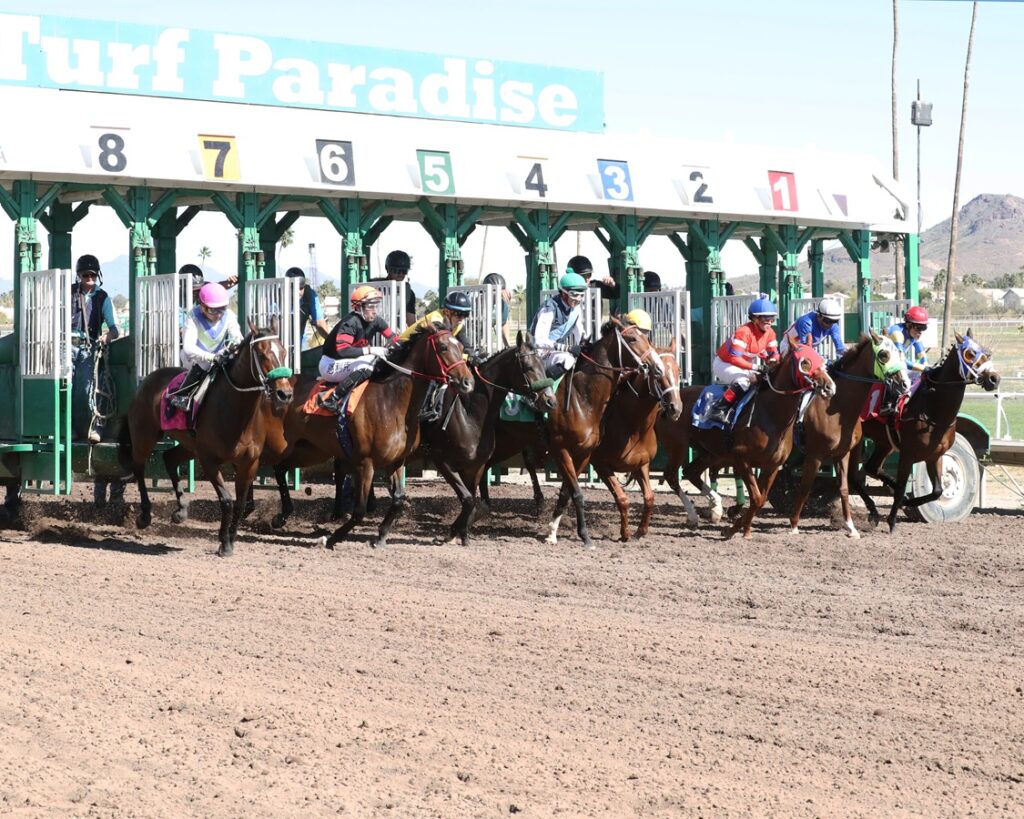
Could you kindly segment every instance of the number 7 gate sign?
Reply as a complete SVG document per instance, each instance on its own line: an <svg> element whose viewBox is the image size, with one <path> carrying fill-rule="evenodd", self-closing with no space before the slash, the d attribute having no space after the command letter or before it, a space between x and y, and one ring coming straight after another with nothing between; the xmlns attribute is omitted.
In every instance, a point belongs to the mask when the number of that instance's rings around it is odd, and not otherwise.
<svg viewBox="0 0 1024 819"><path fill-rule="evenodd" d="M786 211L798 211L798 205L795 175L791 172L769 171L768 176L773 210Z"/></svg>

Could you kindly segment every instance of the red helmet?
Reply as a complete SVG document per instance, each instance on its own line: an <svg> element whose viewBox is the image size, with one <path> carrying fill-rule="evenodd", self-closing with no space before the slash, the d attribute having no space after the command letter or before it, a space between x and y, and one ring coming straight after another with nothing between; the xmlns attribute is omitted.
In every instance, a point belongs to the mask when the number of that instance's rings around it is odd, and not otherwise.
<svg viewBox="0 0 1024 819"><path fill-rule="evenodd" d="M929 320L929 316L928 312L924 307L918 306L913 306L907 310L904 316L905 322L926 325Z"/></svg>

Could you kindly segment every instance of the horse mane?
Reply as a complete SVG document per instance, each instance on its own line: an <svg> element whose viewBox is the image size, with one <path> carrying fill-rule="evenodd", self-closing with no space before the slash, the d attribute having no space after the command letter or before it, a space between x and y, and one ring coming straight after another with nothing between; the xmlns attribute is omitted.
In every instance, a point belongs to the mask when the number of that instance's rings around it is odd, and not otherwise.
<svg viewBox="0 0 1024 819"><path fill-rule="evenodd" d="M871 343L871 339L870 335L866 333L862 333L856 343L849 346L842 356L834 362L833 367L838 370L843 371L854 362L862 351L865 345Z"/></svg>
<svg viewBox="0 0 1024 819"><path fill-rule="evenodd" d="M429 322L425 328L411 336L408 345L394 346L387 352L386 360L402 366L423 338L435 335L440 330L453 331L447 321L439 324L435 322ZM396 375L398 371L388 366L382 361L377 361L374 368L374 372L371 380L378 383L387 380Z"/></svg>

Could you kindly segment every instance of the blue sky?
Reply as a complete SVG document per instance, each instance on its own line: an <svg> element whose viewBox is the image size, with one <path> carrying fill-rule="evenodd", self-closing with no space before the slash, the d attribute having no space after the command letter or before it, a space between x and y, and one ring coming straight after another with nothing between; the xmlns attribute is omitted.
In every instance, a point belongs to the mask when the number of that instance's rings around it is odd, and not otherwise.
<svg viewBox="0 0 1024 819"><path fill-rule="evenodd" d="M0 0L0 10L163 24L574 67L604 72L607 131L637 133L870 154L887 167L891 162L890 113L891 1L875 0L841 3L780 0L771 3L735 0L702 3L637 0L628 3L520 0L514 4L484 4L460 0L428 4L403 0L222 4L184 0L163 4ZM950 216L964 65L972 4L950 0L901 0L899 69L900 177L912 182L916 172L916 134L908 119L918 77L926 100L933 102L935 124L922 135L923 212L925 227ZM1017 86L1024 31L1024 3L984 2L980 7L972 67L961 203L980 193L1024 195L1024 165L1019 156L1024 123L1024 102ZM491 230L485 254L479 230L465 249L467 275L495 270L521 277L521 253L511 241ZM214 247L211 267L233 269L232 231L211 216L184 233L178 256L184 262L203 244ZM305 265L307 242L316 241L321 271L337 271L340 257L337 241L321 219L299 220L296 247L286 252L285 263ZM111 258L122 253L126 243L109 213L87 218L76 235L75 250ZM427 283L437 269L431 244L416 226L402 226L382 238L381 252L402 244L414 253L414 282ZM681 276L681 261L665 239L644 248L641 259L648 268L672 268L671 281ZM753 263L740 252L726 259L730 273L748 273ZM583 236L579 247L593 257L603 255L593 237ZM0 231L0 259L10 259L10 230ZM558 244L559 259L576 251L575 235Z"/></svg>

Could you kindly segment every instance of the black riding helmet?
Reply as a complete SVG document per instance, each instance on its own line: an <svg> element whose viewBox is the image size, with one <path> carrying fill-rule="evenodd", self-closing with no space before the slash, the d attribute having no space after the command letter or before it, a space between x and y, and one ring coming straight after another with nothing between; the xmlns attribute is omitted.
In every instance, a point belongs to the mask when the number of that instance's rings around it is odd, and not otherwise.
<svg viewBox="0 0 1024 819"><path fill-rule="evenodd" d="M301 268L295 267L291 267L286 271L285 276L287 278L299 278L303 280L301 286L305 286L305 276L304 272Z"/></svg>
<svg viewBox="0 0 1024 819"><path fill-rule="evenodd" d="M648 292L654 292L662 290L662 283L659 274L653 271L646 271L644 274L644 290Z"/></svg>
<svg viewBox="0 0 1024 819"><path fill-rule="evenodd" d="M443 304L443 308L459 314L468 315L472 309L470 300L467 294L461 291L452 291L447 294Z"/></svg>
<svg viewBox="0 0 1024 819"><path fill-rule="evenodd" d="M98 258L91 254L84 254L77 259L76 268L76 274L88 271L96 272L98 274L102 272Z"/></svg>
<svg viewBox="0 0 1024 819"><path fill-rule="evenodd" d="M411 258L407 252L400 250L394 250L389 253L385 260L385 268L387 272L408 272L411 267Z"/></svg>
<svg viewBox="0 0 1024 819"><path fill-rule="evenodd" d="M506 289L506 282L502 275L497 273L490 273L485 276L482 281L483 284L490 284L495 285L502 289Z"/></svg>
<svg viewBox="0 0 1024 819"><path fill-rule="evenodd" d="M574 272L586 278L593 273L593 266L590 260L584 256L577 255L570 259L567 265L568 271Z"/></svg>
<svg viewBox="0 0 1024 819"><path fill-rule="evenodd" d="M178 271L179 276L188 276L191 278L192 288L195 289L202 287L205 282L204 273L200 267L192 263L188 263L181 266Z"/></svg>

